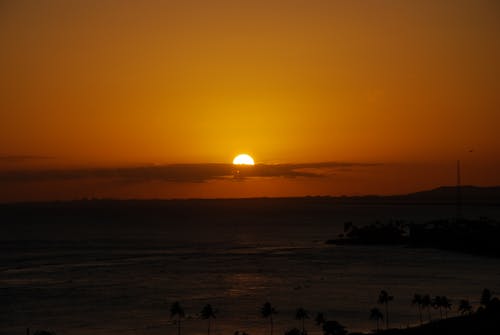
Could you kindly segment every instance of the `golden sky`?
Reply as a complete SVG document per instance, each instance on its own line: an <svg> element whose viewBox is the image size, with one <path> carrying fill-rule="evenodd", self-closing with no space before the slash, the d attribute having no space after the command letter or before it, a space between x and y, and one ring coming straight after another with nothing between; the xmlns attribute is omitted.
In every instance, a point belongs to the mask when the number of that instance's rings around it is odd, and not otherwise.
<svg viewBox="0 0 500 335"><path fill-rule="evenodd" d="M399 193L454 183L455 161L461 158L466 184L500 185L500 138L497 134L500 120L500 1L334 1L330 0L174 1L108 1L98 0L0 1L0 185L0 201L19 199L77 198L85 196L167 197L272 196L330 194ZM116 183L115 176L130 168L191 164L206 172L208 164L230 163L236 154L246 151L260 164L285 167L286 173L263 173L236 183L218 172L196 180L165 177ZM309 163L316 175L289 175L296 165ZM107 173L82 177L81 169L106 169ZM36 171L37 177L13 177L14 172ZM71 172L66 178L61 171Z"/></svg>

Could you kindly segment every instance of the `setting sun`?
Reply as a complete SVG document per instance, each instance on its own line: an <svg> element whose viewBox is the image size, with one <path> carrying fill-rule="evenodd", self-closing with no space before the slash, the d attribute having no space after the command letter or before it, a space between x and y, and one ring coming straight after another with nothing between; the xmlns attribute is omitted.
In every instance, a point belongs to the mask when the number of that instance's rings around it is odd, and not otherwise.
<svg viewBox="0 0 500 335"><path fill-rule="evenodd" d="M233 164L238 165L253 165L255 164L253 158L250 156L246 154L240 154L233 159Z"/></svg>

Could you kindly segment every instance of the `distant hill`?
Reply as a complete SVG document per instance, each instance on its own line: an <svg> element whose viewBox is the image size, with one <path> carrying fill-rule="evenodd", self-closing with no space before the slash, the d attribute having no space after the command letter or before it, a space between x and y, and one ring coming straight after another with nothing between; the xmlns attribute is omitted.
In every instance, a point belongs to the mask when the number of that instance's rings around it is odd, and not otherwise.
<svg viewBox="0 0 500 335"><path fill-rule="evenodd" d="M92 209L105 208L110 209L114 208L149 209L161 208L166 209L187 209L193 207L210 210L219 209L226 211L231 211L245 208L260 209L264 211L274 211L281 208L291 211L312 207L318 209L326 205L340 203L353 204L357 203L364 204L372 203L377 204L383 203L398 204L454 204L457 200L457 188L453 186L443 186L435 189L406 194L385 196L379 195L349 196L314 196L279 198L238 198L230 199L226 198L214 199L156 199L144 200L132 199L128 200L106 199L85 199L69 201L12 203L0 204L0 209L11 208L59 208L74 209L79 208ZM500 186L489 187L467 186L462 186L460 191L463 204L500 205Z"/></svg>
<svg viewBox="0 0 500 335"><path fill-rule="evenodd" d="M382 197L392 200L406 201L422 203L422 202L429 203L454 203L457 199L457 187L453 186L444 186L431 190L424 191L403 195L392 196L386 197ZM460 190L462 202L465 204L475 204L479 203L484 204L500 204L500 186L490 187L462 186Z"/></svg>
<svg viewBox="0 0 500 335"><path fill-rule="evenodd" d="M337 210L335 206L339 204L352 205L387 205L416 205L421 204L448 205L456 203L457 195L457 187L440 187L435 189L403 195L383 196L341 196L337 197L323 196L315 196L288 198L259 198L225 199L129 200L99 199L87 199L70 201L13 203L0 204L0 218L19 218L56 217L60 218L69 217L108 217L130 219L136 216L156 218L171 217L202 217L206 215L231 216L236 214L250 216L285 217L298 219L302 216L328 217L331 213ZM463 206L474 205L500 206L500 187L486 187L464 186L461 190Z"/></svg>

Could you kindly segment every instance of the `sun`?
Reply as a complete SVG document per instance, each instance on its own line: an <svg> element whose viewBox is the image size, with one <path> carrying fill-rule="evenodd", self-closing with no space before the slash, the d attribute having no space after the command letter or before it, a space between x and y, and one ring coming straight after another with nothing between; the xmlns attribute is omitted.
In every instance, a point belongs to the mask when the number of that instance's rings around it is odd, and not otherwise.
<svg viewBox="0 0 500 335"><path fill-rule="evenodd" d="M233 159L233 164L236 165L254 165L254 159L250 156L247 154L240 154Z"/></svg>

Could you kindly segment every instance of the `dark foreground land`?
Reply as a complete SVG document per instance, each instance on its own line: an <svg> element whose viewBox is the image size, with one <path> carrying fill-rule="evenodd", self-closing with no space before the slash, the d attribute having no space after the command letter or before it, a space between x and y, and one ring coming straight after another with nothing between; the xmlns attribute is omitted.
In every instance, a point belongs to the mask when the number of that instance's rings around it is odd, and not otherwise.
<svg viewBox="0 0 500 335"><path fill-rule="evenodd" d="M481 306L477 312L468 314L434 321L423 324L419 326L400 329L393 328L376 330L370 333L350 333L341 325L335 321L326 321L323 325L323 331L324 335L367 335L371 334L390 335L472 335L496 335L500 334L500 302L497 298L493 298L487 307ZM285 335L307 335L307 331L302 331L296 328L293 328L285 333ZM34 335L58 335L51 331L42 330L34 332ZM234 335L250 335L243 332L235 332Z"/></svg>
<svg viewBox="0 0 500 335"><path fill-rule="evenodd" d="M497 299L494 301L495 305L485 309L481 309L475 314L459 316L431 322L417 327L411 327L404 329L394 329L382 330L376 333L383 335L470 335L474 334L481 335L489 335L500 334L500 310ZM351 333L351 335L360 335L363 333Z"/></svg>

